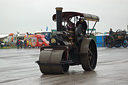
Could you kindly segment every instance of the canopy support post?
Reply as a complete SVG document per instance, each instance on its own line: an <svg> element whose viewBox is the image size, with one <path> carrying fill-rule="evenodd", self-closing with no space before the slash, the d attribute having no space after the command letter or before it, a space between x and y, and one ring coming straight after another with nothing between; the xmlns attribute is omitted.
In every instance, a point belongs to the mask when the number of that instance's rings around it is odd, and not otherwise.
<svg viewBox="0 0 128 85"><path fill-rule="evenodd" d="M96 21L90 33L89 37L90 37L95 26L97 22L98 21Z"/></svg>

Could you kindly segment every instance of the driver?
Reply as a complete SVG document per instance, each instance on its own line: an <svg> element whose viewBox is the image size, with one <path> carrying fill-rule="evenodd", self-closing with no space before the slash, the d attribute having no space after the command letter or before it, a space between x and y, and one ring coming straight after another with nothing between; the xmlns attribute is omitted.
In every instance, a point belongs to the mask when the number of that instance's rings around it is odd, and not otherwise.
<svg viewBox="0 0 128 85"><path fill-rule="evenodd" d="M76 28L80 23L83 27L83 30L86 35L87 25L85 20L80 18L78 22L76 24Z"/></svg>
<svg viewBox="0 0 128 85"><path fill-rule="evenodd" d="M110 28L109 35L110 36L114 35L113 34L112 28Z"/></svg>

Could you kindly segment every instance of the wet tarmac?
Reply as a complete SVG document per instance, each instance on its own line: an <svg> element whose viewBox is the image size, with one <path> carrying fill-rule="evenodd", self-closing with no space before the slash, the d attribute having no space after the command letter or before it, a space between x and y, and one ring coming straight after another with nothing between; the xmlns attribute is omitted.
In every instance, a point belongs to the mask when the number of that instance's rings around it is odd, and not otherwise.
<svg viewBox="0 0 128 85"><path fill-rule="evenodd" d="M39 56L39 49L0 49L0 85L128 85L128 48L98 48L98 63L96 68L95 71L89 72L83 70L81 66L82 65L75 66L71 66L68 73L64 74L52 75L43 75L40 71L38 65L34 62L38 60Z"/></svg>

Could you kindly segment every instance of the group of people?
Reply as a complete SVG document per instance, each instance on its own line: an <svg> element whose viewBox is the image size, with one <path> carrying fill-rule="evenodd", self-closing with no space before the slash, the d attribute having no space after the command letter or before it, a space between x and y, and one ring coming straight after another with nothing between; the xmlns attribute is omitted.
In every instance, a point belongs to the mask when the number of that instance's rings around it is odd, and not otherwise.
<svg viewBox="0 0 128 85"><path fill-rule="evenodd" d="M0 46L2 49L5 44L5 41L4 40L0 40Z"/></svg>
<svg viewBox="0 0 128 85"><path fill-rule="evenodd" d="M80 18L79 17L79 21L76 23L76 27L79 27L77 26L82 25L83 29L83 31L86 35L87 26L88 28L86 21L84 19ZM73 24L70 20L67 21L68 23L67 27L70 28L74 28L75 26L74 22Z"/></svg>
<svg viewBox="0 0 128 85"><path fill-rule="evenodd" d="M24 42L21 40L17 39L16 46L17 44L17 49L21 48L21 50L23 45L25 49L27 46L27 41L25 39Z"/></svg>

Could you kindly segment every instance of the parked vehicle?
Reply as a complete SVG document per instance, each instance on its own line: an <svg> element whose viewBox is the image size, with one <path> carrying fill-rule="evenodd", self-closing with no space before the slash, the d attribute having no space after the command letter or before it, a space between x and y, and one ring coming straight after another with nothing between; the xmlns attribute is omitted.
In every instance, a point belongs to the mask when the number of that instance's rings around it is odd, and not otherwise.
<svg viewBox="0 0 128 85"><path fill-rule="evenodd" d="M24 37L24 41L25 39L27 43L26 42L27 45L26 46L31 48L32 47L39 47L44 46L42 47L50 45L48 44L50 43L46 40L44 35L25 35Z"/></svg>
<svg viewBox="0 0 128 85"><path fill-rule="evenodd" d="M119 29L115 32L113 32L113 35L106 36L105 41L106 46L110 48L112 48L114 46L118 48L118 47L123 46L125 48L126 48L128 44L127 45L127 41L126 38L127 40L126 31L124 30Z"/></svg>
<svg viewBox="0 0 128 85"><path fill-rule="evenodd" d="M49 41L51 34L51 32L47 32L46 30L46 32L42 31L38 31L34 33L37 35L44 35L46 40Z"/></svg>

